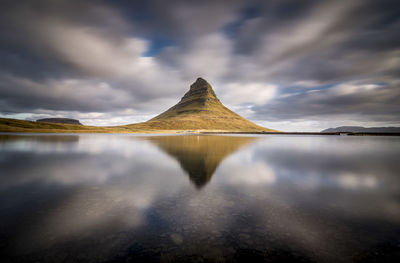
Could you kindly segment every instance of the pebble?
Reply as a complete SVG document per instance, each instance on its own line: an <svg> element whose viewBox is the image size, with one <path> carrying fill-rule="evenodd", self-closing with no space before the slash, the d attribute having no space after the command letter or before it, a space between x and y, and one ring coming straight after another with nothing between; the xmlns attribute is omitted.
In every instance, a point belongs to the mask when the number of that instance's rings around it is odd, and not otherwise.
<svg viewBox="0 0 400 263"><path fill-rule="evenodd" d="M183 238L180 234L174 233L170 235L172 241L177 245L178 245L182 244L183 240Z"/></svg>

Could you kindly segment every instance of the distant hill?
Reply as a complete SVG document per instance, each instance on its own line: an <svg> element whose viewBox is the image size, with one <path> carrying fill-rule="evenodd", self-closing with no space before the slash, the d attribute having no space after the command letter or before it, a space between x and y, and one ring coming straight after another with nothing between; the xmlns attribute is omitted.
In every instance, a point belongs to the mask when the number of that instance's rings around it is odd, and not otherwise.
<svg viewBox="0 0 400 263"><path fill-rule="evenodd" d="M275 131L270 129L259 126L242 117L225 107L219 100L210 84L202 78L198 78L190 87L190 89L182 98L178 103L164 112L146 122L137 124L128 125L125 127L146 129L177 130L203 130L236 131L254 132L261 131Z"/></svg>
<svg viewBox="0 0 400 263"><path fill-rule="evenodd" d="M35 121L38 122L55 123L65 124L69 124L82 125L79 121L79 120L67 118L45 118L43 119L39 119Z"/></svg>
<svg viewBox="0 0 400 263"><path fill-rule="evenodd" d="M353 126L340 126L342 127L330 128L320 131L323 133L343 132L349 132L368 133L400 133L400 127L371 127Z"/></svg>
<svg viewBox="0 0 400 263"><path fill-rule="evenodd" d="M58 133L84 132L109 132L106 127L101 127L87 126L79 124L52 123L48 122L37 122L33 121L21 120L6 118L0 118L0 132L35 132Z"/></svg>

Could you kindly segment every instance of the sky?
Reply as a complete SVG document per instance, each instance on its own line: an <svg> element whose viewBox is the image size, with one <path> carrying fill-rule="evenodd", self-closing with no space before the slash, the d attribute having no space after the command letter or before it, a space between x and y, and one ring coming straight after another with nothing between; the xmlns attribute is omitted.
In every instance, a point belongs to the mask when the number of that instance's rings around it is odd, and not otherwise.
<svg viewBox="0 0 400 263"><path fill-rule="evenodd" d="M400 6L397 1L356 0L306 1L272 0L268 1L210 0L199 1L183 0L159 0L139 1L117 0L34 0L0 0L0 117L34 120L47 117L66 117L78 119L86 125L118 125L146 121L177 103L197 77L202 77L210 83L223 104L249 120L269 128L285 131L319 131L326 128L347 125L356 126L400 126Z"/></svg>

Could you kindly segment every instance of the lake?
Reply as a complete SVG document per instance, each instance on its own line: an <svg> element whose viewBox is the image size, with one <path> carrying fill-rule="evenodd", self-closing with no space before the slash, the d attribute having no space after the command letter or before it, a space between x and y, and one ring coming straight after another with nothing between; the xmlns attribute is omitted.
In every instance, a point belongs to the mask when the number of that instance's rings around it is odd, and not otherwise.
<svg viewBox="0 0 400 263"><path fill-rule="evenodd" d="M201 262L268 262L282 260L297 262L396 262L400 257L400 137L348 136L251 135L247 136L188 135L170 136L94 134L1 134L0 139L0 250L2 262L174 262L178 261Z"/></svg>

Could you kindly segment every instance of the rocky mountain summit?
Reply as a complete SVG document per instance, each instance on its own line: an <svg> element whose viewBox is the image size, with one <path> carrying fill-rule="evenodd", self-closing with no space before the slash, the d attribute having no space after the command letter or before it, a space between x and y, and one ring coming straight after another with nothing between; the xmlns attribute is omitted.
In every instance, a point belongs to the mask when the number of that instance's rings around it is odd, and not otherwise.
<svg viewBox="0 0 400 263"><path fill-rule="evenodd" d="M163 113L150 120L157 120L169 117L169 116L179 114L177 115L183 114L204 112L211 111L213 107L211 106L223 106L220 102L212 88L210 84L206 80L199 78L190 86L190 90L184 95L178 103Z"/></svg>

